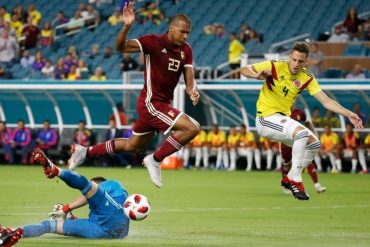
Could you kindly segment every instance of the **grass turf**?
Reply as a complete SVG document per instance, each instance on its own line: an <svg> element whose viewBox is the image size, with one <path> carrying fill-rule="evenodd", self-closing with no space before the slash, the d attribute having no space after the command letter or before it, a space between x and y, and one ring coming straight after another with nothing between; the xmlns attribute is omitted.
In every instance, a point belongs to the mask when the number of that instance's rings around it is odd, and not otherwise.
<svg viewBox="0 0 370 247"><path fill-rule="evenodd" d="M129 237L121 240L91 240L48 234L38 238L23 238L17 246L190 246L359 246L370 246L370 179L369 175L337 174L320 174L321 183L327 187L327 192L317 195L308 176L304 175L306 188L311 196L310 201L302 202L282 193L280 186L280 174L271 172L226 172L204 171L163 171L164 186L161 190L153 187L145 169L94 168L82 167L77 171L88 177L100 175L121 181L130 193L140 193L149 197L152 207L152 211L148 218L141 222L131 222ZM71 201L80 194L76 190L69 189L60 179L49 180L44 178L41 167L0 166L0 224L13 227L43 221L55 203ZM87 217L88 208L74 210L79 218Z"/></svg>

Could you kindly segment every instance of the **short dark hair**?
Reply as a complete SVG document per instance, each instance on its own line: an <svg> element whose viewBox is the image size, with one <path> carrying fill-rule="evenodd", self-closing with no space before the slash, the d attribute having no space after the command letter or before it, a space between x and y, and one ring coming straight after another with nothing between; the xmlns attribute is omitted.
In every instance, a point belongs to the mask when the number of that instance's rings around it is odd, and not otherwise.
<svg viewBox="0 0 370 247"><path fill-rule="evenodd" d="M192 25L192 23L190 19L187 15L179 13L179 14L174 15L171 20L170 23L170 25L172 25L178 22L179 21L183 21L190 25Z"/></svg>
<svg viewBox="0 0 370 247"><path fill-rule="evenodd" d="M304 42L296 42L293 46L291 52L296 51L300 52L301 53L305 53L307 56L308 58L310 50L308 44Z"/></svg>
<svg viewBox="0 0 370 247"><path fill-rule="evenodd" d="M97 183L101 183L107 180L106 178L99 176L95 177L90 180Z"/></svg>

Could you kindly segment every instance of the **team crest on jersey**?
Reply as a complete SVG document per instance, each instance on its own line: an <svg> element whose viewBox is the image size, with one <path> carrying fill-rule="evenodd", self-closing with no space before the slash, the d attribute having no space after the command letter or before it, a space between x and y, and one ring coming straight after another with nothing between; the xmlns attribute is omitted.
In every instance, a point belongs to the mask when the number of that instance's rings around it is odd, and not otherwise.
<svg viewBox="0 0 370 247"><path fill-rule="evenodd" d="M168 113L169 116L174 117L174 113L171 109Z"/></svg>
<svg viewBox="0 0 370 247"><path fill-rule="evenodd" d="M181 59L185 60L183 59L185 59L185 55L183 51L181 51L180 56L181 54Z"/></svg>
<svg viewBox="0 0 370 247"><path fill-rule="evenodd" d="M293 85L298 88L302 87L301 86L301 82L297 79L296 78L293 82Z"/></svg>

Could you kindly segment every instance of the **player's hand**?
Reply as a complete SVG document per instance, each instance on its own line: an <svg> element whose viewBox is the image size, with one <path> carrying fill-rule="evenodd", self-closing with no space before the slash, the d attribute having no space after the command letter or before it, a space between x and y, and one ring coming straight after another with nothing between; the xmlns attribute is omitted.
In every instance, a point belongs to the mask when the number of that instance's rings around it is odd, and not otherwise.
<svg viewBox="0 0 370 247"><path fill-rule="evenodd" d="M271 76L271 72L269 71L263 70L265 71L262 71L256 74L255 78L261 80L265 80L269 77Z"/></svg>
<svg viewBox="0 0 370 247"><path fill-rule="evenodd" d="M350 121L354 126L356 128L363 128L363 124L361 119L356 113L350 112L348 116L348 117Z"/></svg>
<svg viewBox="0 0 370 247"><path fill-rule="evenodd" d="M67 215L67 213L63 211L63 207L64 205L59 203L59 204L54 205L51 213L48 214L49 219L66 219Z"/></svg>
<svg viewBox="0 0 370 247"><path fill-rule="evenodd" d="M200 96L199 92L195 89L194 89L190 95L190 98L194 106L199 102Z"/></svg>
<svg viewBox="0 0 370 247"><path fill-rule="evenodd" d="M123 10L123 21L126 26L131 26L135 20L135 14L133 4L131 1L127 4L126 2Z"/></svg>

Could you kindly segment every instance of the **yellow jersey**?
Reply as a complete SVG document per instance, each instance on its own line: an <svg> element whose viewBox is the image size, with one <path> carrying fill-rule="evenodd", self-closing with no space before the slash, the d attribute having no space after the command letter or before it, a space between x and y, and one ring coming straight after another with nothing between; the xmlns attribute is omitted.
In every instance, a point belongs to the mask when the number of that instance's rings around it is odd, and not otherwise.
<svg viewBox="0 0 370 247"><path fill-rule="evenodd" d="M227 138L228 145L231 147L234 147L238 145L240 135L237 133L233 135L229 134Z"/></svg>
<svg viewBox="0 0 370 247"><path fill-rule="evenodd" d="M10 24L12 29L13 28L16 32L16 34L17 38L20 38L22 36L23 24L21 21L12 21Z"/></svg>
<svg viewBox="0 0 370 247"><path fill-rule="evenodd" d="M219 131L217 134L211 131L212 132L209 132L207 136L207 140L211 145L211 147L218 147L224 144L226 140L226 135L224 131Z"/></svg>
<svg viewBox="0 0 370 247"><path fill-rule="evenodd" d="M229 48L229 63L234 64L240 64L240 60L234 60L237 58L243 53L245 49L243 45L238 41L240 40L235 39L230 43Z"/></svg>
<svg viewBox="0 0 370 247"><path fill-rule="evenodd" d="M32 24L36 26L38 26L39 23L42 17L41 13L37 10L36 9L34 10L33 11L28 13L30 17L31 16L32 18Z"/></svg>
<svg viewBox="0 0 370 247"><path fill-rule="evenodd" d="M370 149L370 134L368 134L365 139L364 141L365 147L369 147Z"/></svg>
<svg viewBox="0 0 370 247"><path fill-rule="evenodd" d="M90 77L90 80L95 81L100 81L98 80L102 81L106 80L106 77L103 75L99 77L98 77L95 75L94 75Z"/></svg>
<svg viewBox="0 0 370 247"><path fill-rule="evenodd" d="M207 135L205 131L201 130L197 135L191 142L191 146L194 147L199 147L203 146L203 145L207 140Z"/></svg>
<svg viewBox="0 0 370 247"><path fill-rule="evenodd" d="M326 151L328 151L332 149L333 147L339 143L339 137L336 133L332 132L329 135L325 134L321 135L320 140L322 144L322 148Z"/></svg>
<svg viewBox="0 0 370 247"><path fill-rule="evenodd" d="M305 68L296 75L292 74L289 69L288 61L266 61L253 64L253 66L258 73L264 70L271 71L272 76L264 82L257 102L257 116L269 116L275 113L280 112L290 117L292 107L298 95L305 89L307 89L310 95L314 95L322 90L321 89L317 81L311 73Z"/></svg>
<svg viewBox="0 0 370 247"><path fill-rule="evenodd" d="M240 134L240 138L239 139L240 141L239 146L242 147L252 147L256 148L257 147L254 134L252 132L248 132L244 134Z"/></svg>

